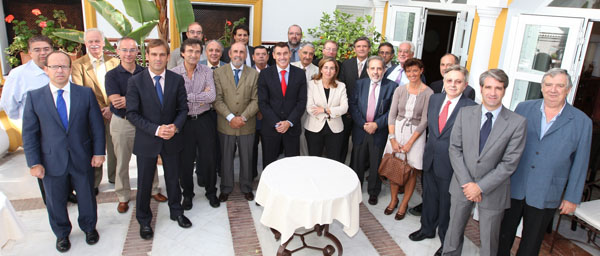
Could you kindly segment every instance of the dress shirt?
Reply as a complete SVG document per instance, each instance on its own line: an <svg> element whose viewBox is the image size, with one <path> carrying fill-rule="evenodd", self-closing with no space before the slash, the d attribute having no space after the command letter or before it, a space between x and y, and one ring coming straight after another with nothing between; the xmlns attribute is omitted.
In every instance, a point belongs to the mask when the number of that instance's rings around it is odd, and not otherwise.
<svg viewBox="0 0 600 256"><path fill-rule="evenodd" d="M541 123L540 140L542 139L545 134L552 125L556 120L562 113L566 104L566 101L565 103L559 112L550 122L546 122L546 115L544 109L544 103L542 100L542 103L540 107L540 110L542 114Z"/></svg>
<svg viewBox="0 0 600 256"><path fill-rule="evenodd" d="M107 95L105 89L105 76L107 72L107 71L104 59L102 54L99 58L95 58L94 56L90 54L89 56L92 64L94 68L94 71L96 75L98 83L98 85L104 97L105 102L108 102L107 97Z"/></svg>
<svg viewBox="0 0 600 256"><path fill-rule="evenodd" d="M70 82L67 83L63 88L59 88L54 85L50 82L49 85L51 92L52 93L54 102L56 108L58 94L58 90L61 89L64 91L62 95L65 102L67 114L67 120L69 119L70 107Z"/></svg>
<svg viewBox="0 0 600 256"><path fill-rule="evenodd" d="M207 60L207 64L206 65L207 67L212 69L212 67L214 67L218 68L220 63L220 59L219 61L219 64L215 65L212 65L209 60L208 62Z"/></svg>
<svg viewBox="0 0 600 256"><path fill-rule="evenodd" d="M399 85L403 85L409 83L409 81L402 67L402 64L398 64L395 69L391 72L390 73L387 78L390 80L395 81L398 77L400 74L402 77L399 84Z"/></svg>
<svg viewBox="0 0 600 256"><path fill-rule="evenodd" d="M295 62L300 60L299 54L300 48L300 44L295 48L294 48L288 43L288 47L289 45L291 55L290 56L290 62Z"/></svg>
<svg viewBox="0 0 600 256"><path fill-rule="evenodd" d="M440 115L448 101L452 102L451 103L448 108L448 114L446 118L446 122L447 121L461 97L462 95L462 93L456 97L455 98L450 100L446 94L446 96L444 100L440 109L439 113Z"/></svg>
<svg viewBox="0 0 600 256"><path fill-rule="evenodd" d="M289 86L289 79L290 65L288 64L285 69L282 69L278 66L276 66L278 74L278 77L281 83L281 71L283 70L287 71L285 73L285 77L286 85ZM287 120L290 125L290 127L293 127L293 123L291 121ZM277 125L274 126L277 127Z"/></svg>
<svg viewBox="0 0 600 256"><path fill-rule="evenodd" d="M491 112L493 116L492 119L492 130L494 125L497 118L502 108L502 106L501 106L496 109L491 111L486 108L483 104L481 104L482 112L480 127L481 130L481 128L486 121L487 119L486 113L489 112Z"/></svg>
<svg viewBox="0 0 600 256"><path fill-rule="evenodd" d="M391 67L392 67L392 61L391 61L387 63L385 67L386 70Z"/></svg>
<svg viewBox="0 0 600 256"><path fill-rule="evenodd" d="M304 70L306 76L306 80L307 82L311 80L314 75L318 74L319 70L319 68L315 65L311 63L310 62L308 66L303 66L303 64L300 61L289 63L294 66L295 66Z"/></svg>
<svg viewBox="0 0 600 256"><path fill-rule="evenodd" d="M368 99L370 99L373 85L374 84L376 83L378 85L375 89L375 105L377 108L377 105L379 97L381 85L381 81L377 82L374 82L372 80L369 86L369 90ZM394 107L393 105L392 107Z"/></svg>
<svg viewBox="0 0 600 256"><path fill-rule="evenodd" d="M366 58L362 61L359 60L357 56L356 61L357 59L357 70L358 70L357 75L360 77L362 74L362 72L364 69L366 73L365 67L367 63L368 62L366 62L368 58ZM362 68L363 69L359 70L358 69L361 65L362 62Z"/></svg>
<svg viewBox="0 0 600 256"><path fill-rule="evenodd" d="M159 76L161 77L159 81L159 83L161 84L161 88L164 96L165 80L166 68ZM153 86L155 86L155 81L154 77L158 75L156 74L154 74L149 68L147 69L149 73L151 78L152 78ZM159 129L160 129L160 125L159 125L156 130L155 135L156 136L158 137Z"/></svg>
<svg viewBox="0 0 600 256"><path fill-rule="evenodd" d="M195 115L199 115L209 110L210 110L210 104L214 102L216 97L216 92L214 82L212 69L211 69L206 66L201 64L197 64L193 72L191 80L188 76L184 62L171 70L184 78L187 95L188 107L189 108L188 115L192 116ZM205 89L209 88L207 92Z"/></svg>
<svg viewBox="0 0 600 256"><path fill-rule="evenodd" d="M133 76L144 70L144 68L136 64L135 70L131 73L124 68L120 63L116 68L107 72L105 82L105 88L107 96L114 95L125 96L127 92L128 79ZM126 108L121 109L117 109L110 103L110 109L112 113L120 117L125 118L126 112Z"/></svg>
<svg viewBox="0 0 600 256"><path fill-rule="evenodd" d="M252 64L252 61L249 48L247 44L246 47L246 54L247 52L245 64L249 66L253 65Z"/></svg>
<svg viewBox="0 0 600 256"><path fill-rule="evenodd" d="M239 68L237 68L230 62L231 67L234 78L235 81L235 69L239 69L238 78L239 79L241 78L244 66L245 65L241 65ZM232 113L231 113L225 117L230 122L236 116ZM246 122L245 117L242 117L244 120Z"/></svg>
<svg viewBox="0 0 600 256"><path fill-rule="evenodd" d="M32 60L30 60L25 64L15 68L10 72L5 81L0 100L0 107L5 111L9 118L15 120L22 119L27 92L33 90L40 88L48 84L50 80L46 73Z"/></svg>

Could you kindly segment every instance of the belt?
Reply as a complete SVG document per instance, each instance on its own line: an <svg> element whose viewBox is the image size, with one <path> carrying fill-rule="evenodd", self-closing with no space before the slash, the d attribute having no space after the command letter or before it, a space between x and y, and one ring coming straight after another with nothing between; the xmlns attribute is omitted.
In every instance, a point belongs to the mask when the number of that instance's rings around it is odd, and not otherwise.
<svg viewBox="0 0 600 256"><path fill-rule="evenodd" d="M187 120L196 120L203 115L207 114L209 112L207 111L204 112L200 114L194 115L187 115Z"/></svg>

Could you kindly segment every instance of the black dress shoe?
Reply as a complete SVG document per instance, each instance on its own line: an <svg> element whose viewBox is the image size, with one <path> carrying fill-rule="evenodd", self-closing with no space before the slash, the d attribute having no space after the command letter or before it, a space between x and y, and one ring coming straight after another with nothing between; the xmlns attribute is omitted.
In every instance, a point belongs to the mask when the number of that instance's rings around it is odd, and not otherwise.
<svg viewBox="0 0 600 256"><path fill-rule="evenodd" d="M442 246L435 252L434 256L441 256L443 251L443 246Z"/></svg>
<svg viewBox="0 0 600 256"><path fill-rule="evenodd" d="M142 239L148 240L153 238L153 232L152 228L148 225L140 225L140 235Z"/></svg>
<svg viewBox="0 0 600 256"><path fill-rule="evenodd" d="M409 235L409 239L413 241L421 241L427 238L430 239L435 237L435 235L431 236L427 236L425 233L421 232L421 229L418 230L414 232Z"/></svg>
<svg viewBox="0 0 600 256"><path fill-rule="evenodd" d="M58 238L56 244L56 249L60 252L65 252L69 250L71 246L71 244L68 237L64 237L66 238Z"/></svg>
<svg viewBox="0 0 600 256"><path fill-rule="evenodd" d="M228 200L228 198L229 194L223 193L222 192L219 196L219 198L218 198L220 202L224 202Z"/></svg>
<svg viewBox="0 0 600 256"><path fill-rule="evenodd" d="M220 202L218 198L215 196L211 196L207 199L209 199L209 202L210 206L214 208L218 208L220 206Z"/></svg>
<svg viewBox="0 0 600 256"><path fill-rule="evenodd" d="M191 210L193 206L192 199L192 197L184 197L183 200L182 204L182 208L185 210Z"/></svg>
<svg viewBox="0 0 600 256"><path fill-rule="evenodd" d="M421 216L422 210L422 204L420 204L414 207L409 209L408 212L412 215L417 216Z"/></svg>
<svg viewBox="0 0 600 256"><path fill-rule="evenodd" d="M182 215L175 217L171 217L171 220L177 221L178 225L183 228L188 228L192 226L192 224L190 220L182 214Z"/></svg>
<svg viewBox="0 0 600 256"><path fill-rule="evenodd" d="M379 202L378 201L377 195L370 195L368 201L369 204L371 205L375 205Z"/></svg>
<svg viewBox="0 0 600 256"><path fill-rule="evenodd" d="M74 193L73 195L72 191L68 196L68 202L70 202L76 204L77 204L77 199L75 195Z"/></svg>
<svg viewBox="0 0 600 256"><path fill-rule="evenodd" d="M249 193L244 193L244 196L246 200L250 201L254 200L254 194L251 192L247 192Z"/></svg>
<svg viewBox="0 0 600 256"><path fill-rule="evenodd" d="M90 232L85 232L86 238L86 243L90 245L96 244L99 240L99 234L96 229Z"/></svg>

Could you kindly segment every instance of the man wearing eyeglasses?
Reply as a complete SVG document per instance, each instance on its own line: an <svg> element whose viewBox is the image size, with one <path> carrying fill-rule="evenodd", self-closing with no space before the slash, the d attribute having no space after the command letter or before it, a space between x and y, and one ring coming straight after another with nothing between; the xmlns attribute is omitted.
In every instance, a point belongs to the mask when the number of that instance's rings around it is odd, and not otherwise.
<svg viewBox="0 0 600 256"><path fill-rule="evenodd" d="M194 22L187 26L186 37L200 40L202 43L204 40L203 28L198 22ZM179 47L170 54L170 58L166 69L171 69L183 63L184 59L182 58L181 53ZM203 53L200 58L200 61L207 61L207 53ZM204 49L204 44L203 47Z"/></svg>
<svg viewBox="0 0 600 256"><path fill-rule="evenodd" d="M401 42L398 48L398 56L397 54L398 65L393 66L387 69L384 75L387 79L394 81L400 85L408 84L408 79L404 70L403 66L405 61L409 59L414 57L414 53L415 47L413 43L409 41ZM422 79L423 81L423 76Z"/></svg>
<svg viewBox="0 0 600 256"><path fill-rule="evenodd" d="M388 42L384 42L379 45L378 50L378 55L384 59L385 63L385 68L386 70L393 66L392 61L394 53L394 49L392 44Z"/></svg>
<svg viewBox="0 0 600 256"><path fill-rule="evenodd" d="M84 36L85 45L87 50L87 54L78 59L73 62L71 76L72 82L81 85L91 88L93 90L103 116L104 117L107 155L107 169L108 179L110 183L115 183L116 167L116 159L110 131L110 121L112 114L109 107L109 103L105 89L105 76L107 72L114 68L119 64L119 60L103 54L103 48L105 44L105 38L101 30L96 28L92 28L85 31ZM102 166L95 168L95 193L98 194L98 187L102 179Z"/></svg>
<svg viewBox="0 0 600 256"><path fill-rule="evenodd" d="M131 191L129 176L129 164L133 150L135 134L135 128L126 117L126 97L128 79L144 70L141 66L136 63L138 51L137 43L133 38L127 37L123 37L117 43L118 48L117 52L121 61L119 65L106 74L105 86L112 114L110 125L110 131L114 146L114 151L117 158L115 182L115 192L119 202L117 208L118 213L124 213L128 211ZM152 184L152 196L158 201L166 201L166 197L159 192L157 173L156 171L154 177Z"/></svg>
<svg viewBox="0 0 600 256"><path fill-rule="evenodd" d="M323 46L322 55L324 57L330 57L336 59L337 59L338 43L332 40L326 40ZM319 62L320 62L321 58L314 58L312 63L316 66L318 66ZM338 59L338 66L341 67L341 63Z"/></svg>

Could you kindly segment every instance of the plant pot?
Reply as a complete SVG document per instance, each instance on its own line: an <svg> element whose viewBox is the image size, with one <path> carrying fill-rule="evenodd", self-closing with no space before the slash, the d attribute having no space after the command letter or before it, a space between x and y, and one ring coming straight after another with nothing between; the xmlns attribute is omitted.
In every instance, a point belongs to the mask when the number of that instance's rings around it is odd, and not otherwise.
<svg viewBox="0 0 600 256"><path fill-rule="evenodd" d="M25 64L26 63L30 60L31 60L31 56L27 53L23 52L20 52L20 54L21 64Z"/></svg>

